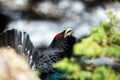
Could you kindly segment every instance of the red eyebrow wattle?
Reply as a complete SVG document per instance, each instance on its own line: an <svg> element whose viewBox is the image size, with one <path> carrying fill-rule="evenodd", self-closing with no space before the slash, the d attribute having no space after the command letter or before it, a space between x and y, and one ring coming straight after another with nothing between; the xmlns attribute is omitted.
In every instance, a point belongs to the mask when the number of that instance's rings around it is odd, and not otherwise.
<svg viewBox="0 0 120 80"><path fill-rule="evenodd" d="M55 39L57 39L63 35L59 33L59 35L58 33L55 37Z"/></svg>

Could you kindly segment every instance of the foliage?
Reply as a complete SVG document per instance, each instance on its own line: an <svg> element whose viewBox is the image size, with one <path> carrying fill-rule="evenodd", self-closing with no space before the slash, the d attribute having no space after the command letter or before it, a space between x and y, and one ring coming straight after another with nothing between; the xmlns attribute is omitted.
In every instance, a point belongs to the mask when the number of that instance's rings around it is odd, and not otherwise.
<svg viewBox="0 0 120 80"><path fill-rule="evenodd" d="M111 57L120 58L120 37L119 22L110 10L107 14L110 20L109 22L101 22L101 24L97 27L91 30L91 33L89 37L83 39L79 42L75 44L74 48L74 52L75 56L83 56L90 59L97 58L103 56L107 56ZM111 67L107 66L100 66L95 68L90 66L87 66L83 64L79 61L78 57L74 57L69 59L67 58L66 58L53 65L54 67L59 69L60 71L64 71L67 78L67 79L82 80L120 80L120 73L118 73L112 70Z"/></svg>
<svg viewBox="0 0 120 80"><path fill-rule="evenodd" d="M114 15L113 16L111 12L109 12L108 17L110 18L110 22L102 22L99 26L94 29L91 30L91 35L87 38L82 40L82 42L77 43L74 47L74 53L77 55L83 55L90 58L92 57L95 58L93 57L105 56L118 57L119 59L120 55L119 53L120 51L120 30L118 29L117 29L119 24L117 20Z"/></svg>

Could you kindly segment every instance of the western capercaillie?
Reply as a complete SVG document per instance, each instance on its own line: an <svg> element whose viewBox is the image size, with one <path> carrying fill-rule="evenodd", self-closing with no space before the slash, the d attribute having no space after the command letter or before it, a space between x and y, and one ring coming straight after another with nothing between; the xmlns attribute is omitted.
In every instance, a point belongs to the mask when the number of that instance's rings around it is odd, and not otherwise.
<svg viewBox="0 0 120 80"><path fill-rule="evenodd" d="M69 57L68 58L72 56L72 48L75 42L75 37L72 36L72 30L73 29L69 28L67 29L62 32L57 34L54 38L50 45L44 50L43 51L39 51L35 48L34 47L30 39L28 34L26 32L22 32L14 29L10 30L7 31L0 34L0 47L11 47L15 49L19 54L27 57L27 60L29 65L32 69L36 69L42 73L43 74L47 74L56 72L56 68L55 70L52 65L58 61L59 61L65 57Z"/></svg>

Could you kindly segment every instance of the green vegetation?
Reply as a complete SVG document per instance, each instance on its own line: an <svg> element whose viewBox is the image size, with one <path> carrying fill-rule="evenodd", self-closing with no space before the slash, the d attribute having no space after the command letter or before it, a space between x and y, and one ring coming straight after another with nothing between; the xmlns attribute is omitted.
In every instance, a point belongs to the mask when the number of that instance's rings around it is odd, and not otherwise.
<svg viewBox="0 0 120 80"><path fill-rule="evenodd" d="M82 56L86 58L93 59L103 56L107 56L116 58L120 58L120 35L119 22L110 10L107 14L110 20L109 22L101 22L101 24L97 27L91 30L91 32L90 36L75 44L74 49L74 55L78 56ZM66 58L59 62L54 65L53 66L61 71L65 72L66 77L67 79L82 80L120 80L120 73L115 72L111 67L107 66L101 66L94 68L87 66L83 64L75 57L69 59L67 58Z"/></svg>

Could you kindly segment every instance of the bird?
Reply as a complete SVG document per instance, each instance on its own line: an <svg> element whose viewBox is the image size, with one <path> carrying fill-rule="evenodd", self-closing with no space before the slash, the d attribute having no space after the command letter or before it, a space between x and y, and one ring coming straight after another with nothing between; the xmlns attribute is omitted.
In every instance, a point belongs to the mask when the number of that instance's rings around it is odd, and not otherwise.
<svg viewBox="0 0 120 80"><path fill-rule="evenodd" d="M48 47L44 50L40 51L38 50L34 47L32 42L31 42L29 34L27 34L27 33L23 31L19 31L15 29L5 31L1 33L0 34L0 47L10 47L14 48L16 52L23 56L25 56L29 66L30 66L32 70L37 70L43 75L39 76L43 79L41 80L63 80L65 79L63 74L61 73L63 72L58 72L52 65L57 62L61 60L66 57L69 58L72 56L72 48L76 41L76 38L72 35L73 31L71 28L67 28L67 29L55 35L55 38L54 36L53 40ZM60 77L61 74L61 79ZM54 76L55 74L55 78Z"/></svg>

